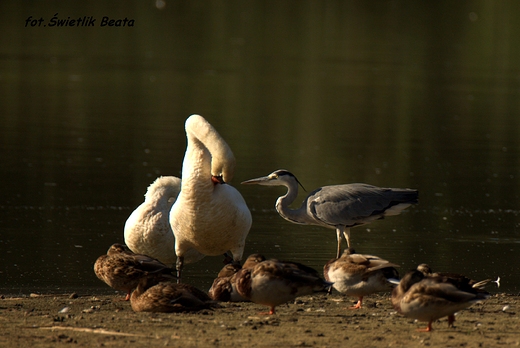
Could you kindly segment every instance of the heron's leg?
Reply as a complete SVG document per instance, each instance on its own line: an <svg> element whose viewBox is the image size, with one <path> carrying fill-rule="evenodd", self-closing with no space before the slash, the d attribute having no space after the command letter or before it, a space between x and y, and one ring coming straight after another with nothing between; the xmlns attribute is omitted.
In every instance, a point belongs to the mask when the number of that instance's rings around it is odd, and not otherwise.
<svg viewBox="0 0 520 348"><path fill-rule="evenodd" d="M343 233L347 242L347 247L349 248L351 247L350 240L350 228L345 228L343 231Z"/></svg>
<svg viewBox="0 0 520 348"><path fill-rule="evenodd" d="M181 283L181 274L183 266L184 261L184 257L182 256L178 256L176 261L177 279L177 283Z"/></svg>
<svg viewBox="0 0 520 348"><path fill-rule="evenodd" d="M337 253L336 258L339 258L341 254L341 247L342 237L341 235L343 231L343 227L338 227L336 228L337 238Z"/></svg>
<svg viewBox="0 0 520 348"><path fill-rule="evenodd" d="M341 254L341 248L342 236L343 228L344 227L340 226L336 228L337 238L337 253L336 258L337 260L340 256ZM331 294L332 294L333 287L331 285L327 292L329 296Z"/></svg>

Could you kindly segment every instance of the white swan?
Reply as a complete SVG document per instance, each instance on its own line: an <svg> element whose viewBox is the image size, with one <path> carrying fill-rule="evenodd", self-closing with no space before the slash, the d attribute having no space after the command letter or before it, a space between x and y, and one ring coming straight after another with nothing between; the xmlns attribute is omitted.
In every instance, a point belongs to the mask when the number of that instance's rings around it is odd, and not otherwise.
<svg viewBox="0 0 520 348"><path fill-rule="evenodd" d="M169 213L181 189L181 179L173 176L163 176L158 178L149 186L145 195L145 201L134 210L125 223L124 232L125 243L134 253L147 255L156 259L168 265L173 265L176 261L176 256L174 247L175 241L174 236L169 221ZM205 257L194 249L186 257L186 262L195 262Z"/></svg>
<svg viewBox="0 0 520 348"><path fill-rule="evenodd" d="M187 138L187 147L183 163L181 189L177 199L170 210L170 222L175 238L175 250L177 257L176 264L179 282L184 262L189 262L186 258L188 251L195 250L202 254L210 256L220 255L230 251L235 262L239 262L242 258L246 238L252 223L251 214L241 194L233 187L229 185L234 173L235 159L231 149L214 128L201 115L192 115L186 120L185 127Z"/></svg>

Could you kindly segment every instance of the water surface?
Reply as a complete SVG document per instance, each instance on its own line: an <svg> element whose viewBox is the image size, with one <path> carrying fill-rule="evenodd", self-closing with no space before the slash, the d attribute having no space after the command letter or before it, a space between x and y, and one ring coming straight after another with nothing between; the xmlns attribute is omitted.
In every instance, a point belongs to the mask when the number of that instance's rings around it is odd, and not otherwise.
<svg viewBox="0 0 520 348"><path fill-rule="evenodd" d="M234 184L244 196L255 219L248 238L245 255L260 251L268 256L298 261L319 269L336 253L335 231L285 222L274 210L274 201L286 189L238 185L241 181L284 168L296 174L308 192L320 186L361 181L380 186L418 188L421 202L400 215L351 230L357 252L375 254L401 265L402 272L426 261L436 270L462 272L476 279L502 276L502 291L519 292L520 196L519 27L515 20L520 12L517 2L439 2L432 4L397 1L360 2L356 1L216 2L169 2L160 10L153 1L76 4L66 2L24 3L10 1L0 4L0 27L5 34L0 39L0 153L2 160L0 210L0 288L9 294L45 291L110 292L92 273L93 262L115 242L122 242L124 221L141 201L148 185L159 175L180 175L185 146L184 121L193 112L205 116L228 142L238 159ZM50 19L57 13L60 18L85 16L135 19L135 27L24 27L27 17ZM186 268L186 281L207 289L220 266L219 258L209 257ZM295 208L305 196L302 190Z"/></svg>

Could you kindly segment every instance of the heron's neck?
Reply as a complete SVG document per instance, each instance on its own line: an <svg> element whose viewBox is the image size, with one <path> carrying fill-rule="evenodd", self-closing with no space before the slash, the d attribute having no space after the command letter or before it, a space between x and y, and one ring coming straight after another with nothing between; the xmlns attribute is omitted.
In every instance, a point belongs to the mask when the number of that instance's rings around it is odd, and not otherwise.
<svg viewBox="0 0 520 348"><path fill-rule="evenodd" d="M298 193L298 184L289 183L286 185L288 189L287 194L278 198L275 205L276 209L281 216L285 219L293 223L306 224L307 222L305 218L306 214L305 213L305 203L298 209L291 209L289 206L294 202L297 197Z"/></svg>

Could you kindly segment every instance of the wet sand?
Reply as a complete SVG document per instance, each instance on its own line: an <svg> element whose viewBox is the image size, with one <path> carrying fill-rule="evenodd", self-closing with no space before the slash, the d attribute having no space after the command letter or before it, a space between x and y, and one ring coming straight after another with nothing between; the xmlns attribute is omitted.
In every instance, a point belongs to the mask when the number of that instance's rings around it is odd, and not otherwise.
<svg viewBox="0 0 520 348"><path fill-rule="evenodd" d="M134 313L122 295L33 295L25 297L3 296L0 302L0 347L13 347L172 347L328 347L352 346L361 347L400 347L404 346L451 347L508 347L520 345L519 295L496 294L484 301L458 313L454 327L448 328L446 317L434 323L432 332L418 332L417 329L425 327L426 323L415 322L396 313L389 300L389 294L375 295L366 298L362 310L350 310L346 308L355 303L355 299L344 297L336 293L331 295L322 295L302 297L291 303L277 307L275 315L259 315L268 308L251 303L222 303L220 308L193 313Z"/></svg>

